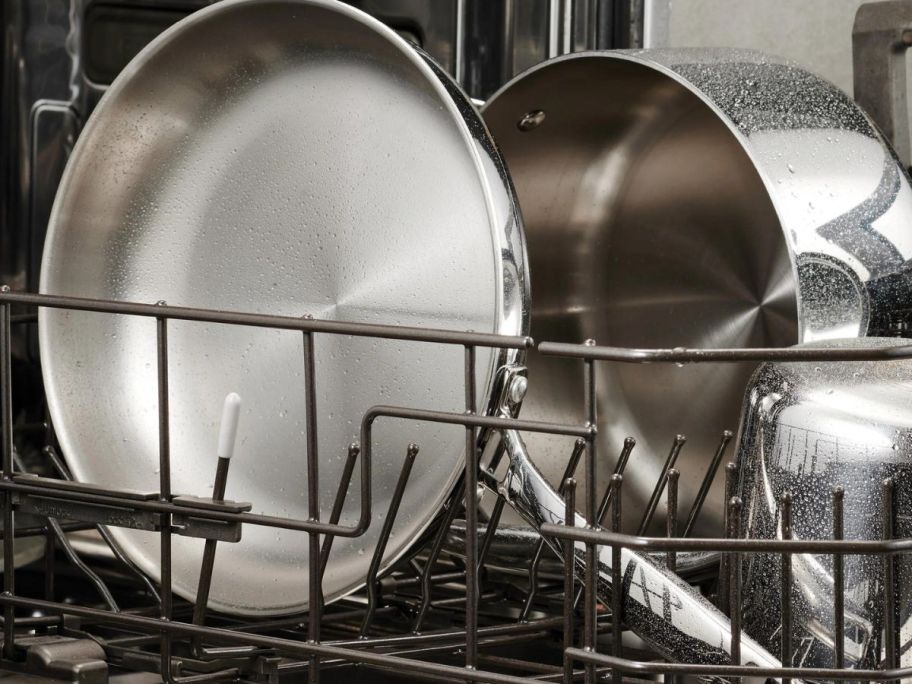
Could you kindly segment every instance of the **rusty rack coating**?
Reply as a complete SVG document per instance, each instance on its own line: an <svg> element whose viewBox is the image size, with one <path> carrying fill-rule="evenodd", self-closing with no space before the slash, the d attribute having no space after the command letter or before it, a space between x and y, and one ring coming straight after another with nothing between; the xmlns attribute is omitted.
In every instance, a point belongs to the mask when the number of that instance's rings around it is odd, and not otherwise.
<svg viewBox="0 0 912 684"><path fill-rule="evenodd" d="M465 533L465 568L436 578L431 576L458 506L452 503L428 546L424 567L415 569L418 600L414 623L408 633L368 636L375 616L381 611L378 563L419 445L410 445L367 580L367 597L356 639L325 641L320 630L338 616L324 609L320 587L334 538L361 536L371 522L371 428L377 418L399 418L462 425L466 433L465 473L454 500L465 498L466 531L478 529L477 487L479 471L478 430L520 430L578 437L561 489L566 499L568 525L544 524L540 533L561 540L568 557L574 541L584 543L591 562L601 545L613 548L614 587L621 586L619 555L623 547L665 553L668 567L674 570L677 551L718 551L724 557L719 591L732 619L732 644L740 643L740 554L762 551L783 555L783 583L788 581L792 553L832 554L837 578L842 578L843 554L881 554L886 572L885 603L895 605L897 577L893 556L912 551L912 539L843 540L842 489L834 490L833 540L750 540L737 538L740 500L733 496L733 467L726 468L726 495L731 523L725 539L693 539L688 536L733 434L725 431L681 536L677 539L677 471L673 466L684 437L676 438L640 528L645 531L663 492L668 502L667 538L622 535L620 491L633 440L627 440L608 488L599 500L596 479L595 363L606 362L639 363L711 363L745 361L845 361L912 359L912 346L858 349L632 349L543 342L536 353L580 359L585 369L586 416L576 425L476 415L476 348L533 349L532 338L356 323L12 292L0 290L0 389L4 568L14 568L14 540L30 534L46 534L50 550L55 540L70 552L64 530L90 525L122 525L157 530L162 544L160 594L143 577L156 601L156 612L121 610L92 569L80 568L106 599L107 609L16 595L15 572L3 572L3 659L0 669L23 671L16 633L54 624L54 616L71 616L127 628L158 642L158 655L146 653L142 667L159 671L168 684L250 680L252 674L242 663L247 655L272 653L299 659L272 666L265 679L284 673L307 672L309 682L319 682L322 673L347 662L432 680L508 683L536 680L571 682L582 676L590 683L608 672L616 682L625 674L735 678L746 676L882 681L912 677L912 668L898 668L896 610L887 622L887 657L884 670L773 668L659 662L624 658L620 593L614 591L611 616L612 654L598 653L599 620L594 561L579 588L570 562L563 567L561 616L528 618L537 589L541 544L529 572L530 588L517 623L479 626L480 574L504 504L498 500L481 543L475 534ZM225 500L175 496L171 491L168 398L168 323L169 319L299 331L302 335L309 517L301 520L251 513L250 507ZM25 474L14 454L10 325L35 323L35 313L12 315L12 305L148 317L156 320L160 477L158 493L138 493L73 483L52 447L47 449L60 479ZM314 343L316 334L351 335L463 346L466 413L451 413L406 407L376 406L366 411L361 424L361 444L351 446L329 520L320 521ZM309 535L310 553L309 614L257 626L206 626L205 606L197 606L191 622L176 619L171 583L171 534L184 534L214 541L238 541L242 524L298 530ZM562 632L562 665L554 667L479 654L479 645L501 643L555 630ZM464 629L422 633L433 583L458 577L465 580ZM354 527L337 524L357 459L361 458L360 518ZM587 527L572 526L576 497L574 469L585 454ZM179 674L188 657L175 654L174 637L188 639L209 665L192 675ZM15 529L13 510L45 513L48 528ZM844 632L842 582L835 583L837 663ZM306 623L304 640L257 632ZM421 660L432 653L464 651L463 665ZM884 530L895 520L891 482L884 482ZM583 599L583 639L574 638L579 600ZM483 663L531 673L521 677L479 667ZM212 578L214 555L201 568L201 587ZM790 591L783 591L783 622L791 621ZM782 662L791 662L791 639L782 639ZM15 616L16 607L43 613L35 617ZM118 557L138 575L111 542L105 537ZM61 528L54 517L77 521ZM610 530L601 526L610 511Z"/></svg>

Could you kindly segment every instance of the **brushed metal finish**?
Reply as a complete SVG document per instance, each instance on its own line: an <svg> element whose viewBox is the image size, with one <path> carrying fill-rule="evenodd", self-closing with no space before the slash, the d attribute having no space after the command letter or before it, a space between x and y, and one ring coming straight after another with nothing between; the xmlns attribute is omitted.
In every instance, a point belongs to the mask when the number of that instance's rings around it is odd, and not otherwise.
<svg viewBox="0 0 912 684"><path fill-rule="evenodd" d="M507 161L523 212L535 290L532 334L538 339L574 342L593 336L600 344L636 347L719 347L776 346L836 337L903 334L909 327L909 311L903 302L909 290L908 260L912 253L912 196L908 178L864 113L841 91L799 67L750 51L719 49L582 53L556 58L524 73L491 98L482 112ZM601 477L607 479L626 436L637 438L631 474L625 481L627 511L642 511L676 433L688 436L679 461L681 510L689 508L723 431L737 426L742 393L754 364L641 366L603 363L599 368L600 439ZM529 359L530 386L522 414L527 418L579 420L583 413L579 391L580 363L537 357ZM552 483L559 477L571 448L569 440L529 435L529 449ZM696 532L722 535L722 478L717 478ZM525 131L518 124L531 112L541 112L541 124ZM625 529L635 531L640 520L628 514ZM661 515L650 530L661 534Z"/></svg>
<svg viewBox="0 0 912 684"><path fill-rule="evenodd" d="M833 487L844 487L844 532L846 540L882 539L883 514L881 489L884 478L895 479L896 537L912 537L912 522L907 513L910 500L909 478L912 469L912 364L905 360L884 362L796 363L766 363L759 367L746 393L739 462L744 515L742 527L749 538L781 538L778 510L781 497L788 491L792 499L792 528L794 539L828 539L833 537ZM793 555L792 618L796 665L833 667L835 635L833 558L829 555ZM845 623L845 667L876 668L882 664L884 619L883 558L870 555L844 557ZM781 560L776 554L745 555L744 628L761 643L777 652L781 635L780 597ZM912 620L912 563L907 555L897 555L895 561L900 590L895 602L900 622L900 667L912 666L912 653L908 650ZM895 346L908 341L875 338L831 341L813 346Z"/></svg>
<svg viewBox="0 0 912 684"><path fill-rule="evenodd" d="M79 139L56 198L43 259L41 292L290 315L516 334L528 329L528 287L521 225L504 167L477 113L444 73L392 31L356 9L323 0L227 0L194 14L162 34L129 65L105 95ZM219 412L224 395L235 390L243 397L237 449L225 497L253 502L255 512L307 518L302 339L290 332L173 322L169 325L172 491L205 496L213 480ZM155 321L42 309L40 316L41 354L50 407L64 452L77 479L117 487L148 489L158 482ZM349 443L357 438L361 416L371 404L394 404L463 411L462 349L438 345L316 335L321 504L328 516ZM365 537L336 540L323 588L329 601L362 585L409 441L422 446L384 557L384 566L400 555L440 510L463 466L464 433L454 427L384 421L374 427L374 521ZM246 525L242 543L219 545L209 605L236 614L282 614L307 609L307 535ZM195 593L203 542L174 537L174 590L191 600ZM153 577L160 573L157 535L119 529L111 531L129 554ZM479 410L484 410L495 367L507 359L480 349L478 356ZM350 496L341 522L352 525L360 510L358 496Z"/></svg>

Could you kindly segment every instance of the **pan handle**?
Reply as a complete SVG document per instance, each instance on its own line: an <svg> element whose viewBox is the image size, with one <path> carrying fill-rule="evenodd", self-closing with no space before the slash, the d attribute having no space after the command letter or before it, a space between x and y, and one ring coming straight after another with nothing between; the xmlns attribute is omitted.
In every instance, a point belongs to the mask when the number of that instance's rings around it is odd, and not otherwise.
<svg viewBox="0 0 912 684"><path fill-rule="evenodd" d="M621 551L624 622L632 631L666 657L674 661L695 664L731 664L731 629L729 619L707 600L672 572L627 548ZM506 476L497 485L499 492L518 513L536 528L545 523L564 524L565 502L549 484L532 462L521 436L517 431L506 430L500 433L501 444L509 460ZM780 662L749 637L743 635L741 639L741 664L780 668ZM612 578L611 571L612 551L611 547L599 547L598 588L599 600L606 605L611 605ZM585 544L577 543L574 548L574 564L578 578L585 574ZM562 555L561 545L551 538L548 543L558 555ZM587 522L577 514L574 525L585 527ZM766 678L755 678L760 683Z"/></svg>

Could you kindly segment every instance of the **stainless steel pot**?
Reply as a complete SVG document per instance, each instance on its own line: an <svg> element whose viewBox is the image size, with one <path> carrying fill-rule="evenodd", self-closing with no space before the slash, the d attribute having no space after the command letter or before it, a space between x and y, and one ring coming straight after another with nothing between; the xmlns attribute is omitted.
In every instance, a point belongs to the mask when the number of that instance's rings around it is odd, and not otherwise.
<svg viewBox="0 0 912 684"><path fill-rule="evenodd" d="M755 52L735 50L649 50L573 54L546 62L517 77L489 100L482 113L508 163L524 217L534 289L531 333L538 339L578 342L592 336L601 344L638 347L715 347L780 346L825 338L893 334L907 329L911 309L903 302L910 289L907 259L912 256L912 196L908 178L865 114L842 91L796 66ZM688 437L680 458L682 510L691 502L724 429L735 429L742 392L754 365L635 366L602 363L598 383L602 417L599 426L602 454L617 456L627 435L637 439L626 484L625 511L643 510L676 433ZM575 419L584 414L578 393L579 363L532 357L524 416ZM572 447L566 440L529 436L529 447L553 484L559 477ZM721 482L717 482L696 532L721 534ZM606 457L601 474L606 478L614 464ZM627 529L634 532L640 520L627 516Z"/></svg>
<svg viewBox="0 0 912 684"><path fill-rule="evenodd" d="M853 540L882 539L884 531L883 482L892 477L896 518L893 536L912 537L912 519L907 515L912 493L912 360L879 362L799 363L766 363L757 370L746 395L739 457L741 495L744 501L742 528L748 538L772 539L782 537L781 497L790 495L792 537L805 540L833 538L834 488L843 488L844 538ZM834 573L833 556L805 554L793 556L792 625L795 665L833 667L835 654ZM885 603L883 557L872 555L844 555L845 624L845 667L878 668L886 652L884 629ZM781 556L773 554L747 554L744 567L744 628L765 646L778 653L781 636ZM895 556L898 593L891 607L897 611L900 667L912 666L912 561L907 554ZM909 340L879 339L833 341L813 346L853 347L909 345Z"/></svg>

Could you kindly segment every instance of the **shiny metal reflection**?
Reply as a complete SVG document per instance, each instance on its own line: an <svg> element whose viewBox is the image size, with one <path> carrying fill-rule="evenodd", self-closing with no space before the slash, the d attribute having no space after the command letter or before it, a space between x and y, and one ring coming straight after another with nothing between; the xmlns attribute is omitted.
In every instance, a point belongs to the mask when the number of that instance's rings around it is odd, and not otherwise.
<svg viewBox="0 0 912 684"><path fill-rule="evenodd" d="M345 4L324 0L225 0L188 17L147 46L111 86L80 137L56 198L43 257L41 291L48 293L300 316L522 335L528 327L528 287L521 222L501 158L474 107L439 67L381 23ZM302 339L293 332L172 321L168 326L172 491L207 496L213 480L218 420L224 395L235 391L244 397L236 454L225 496L252 502L257 513L308 518ZM155 335L154 320L44 309L39 314L42 365L50 408L65 456L76 478L113 487L157 491L159 483ZM336 496L349 443L358 438L361 418L370 405L391 404L464 411L462 349L411 342L315 335L320 501L328 507ZM420 443L422 454L405 493L382 566L394 561L438 514L463 468L464 434L446 426L385 421L374 431L373 510L384 517L409 441ZM253 615L296 612L308 609L307 535L249 525L240 543L219 546L210 596L212 610ZM335 540L323 586L328 601L362 586L383 524L376 518L363 538ZM174 536L174 591L192 601L198 580L203 541ZM157 535L118 527L111 532L135 561L154 578L160 574ZM494 371L509 355L478 350L478 410L483 412ZM358 518L361 502L351 495L341 518L346 526Z"/></svg>
<svg viewBox="0 0 912 684"><path fill-rule="evenodd" d="M611 605L616 592L621 592L620 603L624 625L664 657L672 661L694 664L731 664L733 655L732 627L730 620L695 589L661 563L626 548L620 551L620 584L613 582L613 548L603 546L597 548L596 589L598 600L605 606ZM510 464L506 475L496 488L526 521L537 527L546 523L567 524L564 501L548 483L532 461L518 432L509 430L503 433L502 439ZM742 631L737 646L741 664L779 668L780 662L748 634ZM563 558L564 562L572 562L577 575L583 582L587 571L585 544L577 542L573 546L572 558ZM559 557L563 552L556 540L545 539ZM571 523L582 528L588 523L578 513ZM744 677L745 682L763 682L764 678Z"/></svg>
<svg viewBox="0 0 912 684"><path fill-rule="evenodd" d="M542 539L540 534L530 527L514 525L504 525L496 527L490 548L485 560L488 567L496 567L499 571L524 577L528 576L530 564L533 560L539 543ZM712 552L678 552L675 572L684 579L712 573L718 569L719 555ZM464 521L457 520L451 527L445 541L446 551L452 555L460 556L464 553L465 537L465 526ZM549 553L541 560L540 577L552 579L561 577L562 564L554 554ZM650 554L650 560L657 564L664 563L666 553L661 553ZM488 528L483 525L478 528L477 534L479 546L483 542Z"/></svg>
<svg viewBox="0 0 912 684"><path fill-rule="evenodd" d="M719 49L581 53L551 60L522 74L487 101L483 114L506 158L524 215L534 289L532 333L537 339L578 342L592 336L601 344L640 347L715 347L780 346L819 339L901 333L910 329L910 311L902 302L911 289L907 261L912 255L912 196L908 178L864 113L841 90L795 66L755 52ZM632 435L639 443L628 482L626 510L643 510L675 433L689 438L680 458L682 510L689 508L723 429L735 429L742 392L754 364L670 366L600 365L598 383L602 418L598 427L604 449L617 453L624 438ZM536 357L529 360L530 386L523 417L576 420L583 414L579 392L581 368L577 362ZM571 449L566 440L530 435L528 448L554 484ZM722 534L722 482L718 477L696 532ZM548 117L532 131L519 131L517 124L527 112L544 111ZM614 465L606 458L600 476L606 479ZM650 531L662 532L661 514ZM635 531L637 521L629 516L627 530Z"/></svg>
<svg viewBox="0 0 912 684"><path fill-rule="evenodd" d="M780 502L787 493L791 498L792 536L797 539L828 539L834 537L833 498L836 486L843 488L844 537L853 540L883 538L882 486L885 478L894 478L895 532L896 537L912 537L912 521L907 513L912 500L912 368L909 361L764 364L756 371L745 398L745 418L740 441L740 484L744 507L742 528L749 538L781 538ZM832 667L835 659L834 564L832 556L805 554L792 557L792 640L795 650L795 665ZM884 642L884 569L882 556L844 556L845 626L844 650L846 667L878 668L887 651ZM749 554L745 557L744 592L744 628L762 644L778 654L781 635L781 556L773 554ZM897 555L895 563L899 592L894 603L899 615L900 667L912 665L912 558ZM831 341L813 346L892 346L910 343L906 340L875 338Z"/></svg>

